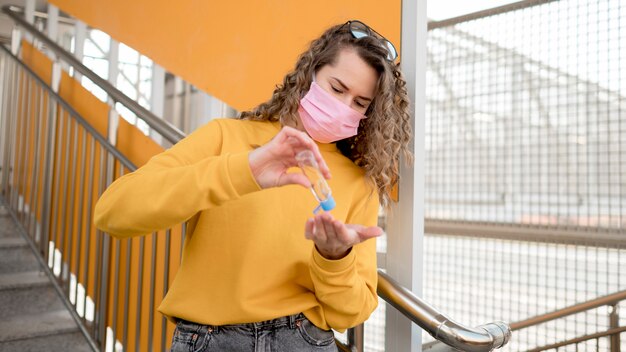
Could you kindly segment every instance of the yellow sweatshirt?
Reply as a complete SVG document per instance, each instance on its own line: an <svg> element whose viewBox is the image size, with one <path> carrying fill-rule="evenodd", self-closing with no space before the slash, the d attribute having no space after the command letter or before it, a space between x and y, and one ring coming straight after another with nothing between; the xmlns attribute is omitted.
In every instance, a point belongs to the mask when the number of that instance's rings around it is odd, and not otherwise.
<svg viewBox="0 0 626 352"><path fill-rule="evenodd" d="M247 156L252 149L268 142L282 128L279 123L226 119L218 119L208 123L166 151L154 157L143 167L116 180L102 195L95 208L95 223L98 228L116 237L121 238L146 234L190 220L183 250L182 262L173 283L158 310L167 316L212 325L256 322L302 312L317 326L324 329L333 328L340 331L364 322L377 305L376 240L370 240L354 247L345 258L330 261L320 255L312 242L304 237L305 222L317 204L310 190L298 185L261 190L251 173ZM332 173L332 178L328 181L338 206L330 212L335 218L349 224L377 225L378 196L374 188L366 183L363 171L339 152L334 144L319 144L320 150Z"/></svg>

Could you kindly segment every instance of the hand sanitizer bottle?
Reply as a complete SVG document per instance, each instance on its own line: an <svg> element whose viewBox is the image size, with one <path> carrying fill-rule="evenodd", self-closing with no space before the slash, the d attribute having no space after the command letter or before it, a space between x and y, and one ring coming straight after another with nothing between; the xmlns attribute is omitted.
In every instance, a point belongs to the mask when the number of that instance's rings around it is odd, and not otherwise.
<svg viewBox="0 0 626 352"><path fill-rule="evenodd" d="M296 153L296 160L300 168L311 183L311 190L319 204L312 213L317 214L320 210L329 211L333 209L336 205L335 201L332 196L330 188L321 172L313 154L310 150L304 150Z"/></svg>

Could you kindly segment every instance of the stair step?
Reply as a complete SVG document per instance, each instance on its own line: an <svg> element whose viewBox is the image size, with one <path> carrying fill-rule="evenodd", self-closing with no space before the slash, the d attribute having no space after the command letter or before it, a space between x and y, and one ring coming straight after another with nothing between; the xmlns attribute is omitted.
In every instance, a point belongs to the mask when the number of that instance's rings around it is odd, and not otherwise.
<svg viewBox="0 0 626 352"><path fill-rule="evenodd" d="M42 351L53 352L65 352L69 351L76 352L92 352L84 336L79 332L75 332L73 333L69 333L17 340L5 342L0 342L0 352L12 352L16 351L25 352L38 352Z"/></svg>
<svg viewBox="0 0 626 352"><path fill-rule="evenodd" d="M0 352L12 352L16 351L25 352L38 352L42 351L53 352L65 352L69 351L76 352L92 352L84 336L79 332L75 332L73 333L69 333L17 340L6 342L0 342Z"/></svg>
<svg viewBox="0 0 626 352"><path fill-rule="evenodd" d="M43 272L35 271L27 271L29 272L12 273L0 274L0 291L5 290L13 290L26 288L33 287L50 285L49 279Z"/></svg>
<svg viewBox="0 0 626 352"><path fill-rule="evenodd" d="M0 323L0 342L12 341L74 332L78 332L78 328L70 313L66 309L51 311L43 313L23 315L1 320Z"/></svg>
<svg viewBox="0 0 626 352"><path fill-rule="evenodd" d="M37 260L30 247L26 246L19 246L17 247L0 247L0 274L13 273L29 271L35 271L39 270L39 263ZM1 240L7 240L6 239L0 239Z"/></svg>
<svg viewBox="0 0 626 352"><path fill-rule="evenodd" d="M18 237L19 235L17 226L10 215L6 214L7 215L2 215L0 211L0 238L9 237Z"/></svg>
<svg viewBox="0 0 626 352"><path fill-rule="evenodd" d="M4 290L0 291L0 316L3 320L8 318L26 314L41 314L52 310L53 311L65 309L65 306L59 297L52 284L44 286L36 286L24 288L17 290Z"/></svg>
<svg viewBox="0 0 626 352"><path fill-rule="evenodd" d="M18 248L27 247L28 243L21 237L2 237L4 238L0 238L0 249L7 249Z"/></svg>

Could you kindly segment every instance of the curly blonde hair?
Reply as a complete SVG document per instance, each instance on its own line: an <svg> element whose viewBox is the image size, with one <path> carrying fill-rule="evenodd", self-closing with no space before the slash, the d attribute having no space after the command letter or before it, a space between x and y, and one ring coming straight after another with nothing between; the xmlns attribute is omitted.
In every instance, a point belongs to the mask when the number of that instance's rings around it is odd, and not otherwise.
<svg viewBox="0 0 626 352"><path fill-rule="evenodd" d="M271 98L250 111L245 111L240 114L240 119L279 121L283 124L298 124L297 112L301 98L308 92L315 72L325 65L335 63L339 52L344 49L352 49L379 74L376 90L376 95L365 113L368 118L361 120L357 135L337 142L338 149L358 166L364 169L367 179L374 183L378 190L380 203L388 208L392 188L399 178L398 162L400 153L404 155L407 163L412 163L413 157L408 147L412 132L410 126L409 101L406 88L406 83L398 65L386 59L387 52L378 38L370 36L357 39L352 36L348 25L343 24L331 27L318 38L312 41L308 50L300 55L293 70L285 76L282 85L277 85Z"/></svg>

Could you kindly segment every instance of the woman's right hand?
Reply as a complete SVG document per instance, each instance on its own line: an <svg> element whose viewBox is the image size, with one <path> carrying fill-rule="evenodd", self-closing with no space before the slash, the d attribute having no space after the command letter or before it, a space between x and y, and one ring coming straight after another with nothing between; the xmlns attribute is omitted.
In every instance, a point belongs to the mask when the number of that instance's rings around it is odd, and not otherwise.
<svg viewBox="0 0 626 352"><path fill-rule="evenodd" d="M304 174L300 172L294 173L287 173L288 169L298 165L295 157L298 152L307 149L313 152L321 171L325 178L330 178L330 171L322 157L317 145L306 133L287 126L284 126L281 130L270 142L250 152L249 157L249 162L252 173L259 186L263 189L291 184L299 184L307 188L311 186L309 181Z"/></svg>

